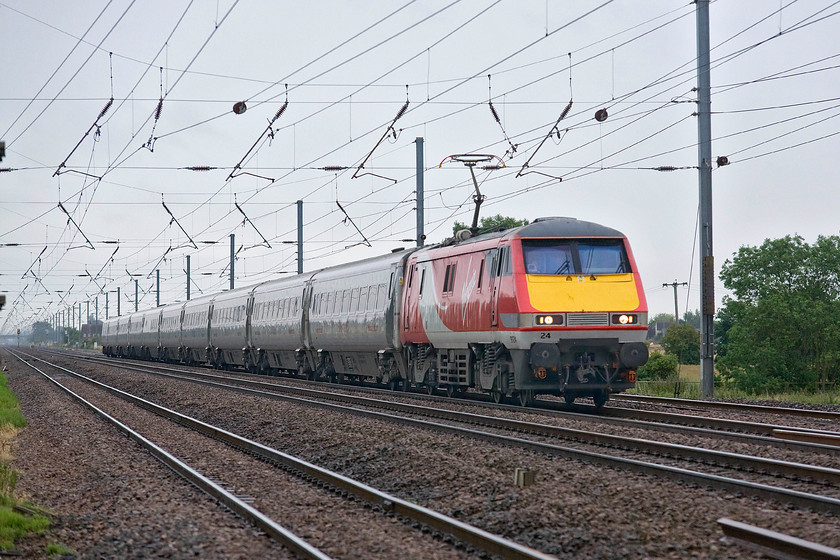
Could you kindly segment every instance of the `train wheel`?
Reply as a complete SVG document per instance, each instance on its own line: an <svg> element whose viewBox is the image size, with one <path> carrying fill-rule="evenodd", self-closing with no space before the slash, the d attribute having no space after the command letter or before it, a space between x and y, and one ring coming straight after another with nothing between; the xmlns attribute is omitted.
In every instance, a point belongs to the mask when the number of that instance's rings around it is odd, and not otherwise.
<svg viewBox="0 0 840 560"><path fill-rule="evenodd" d="M566 404L568 405L572 405L575 401L576 398L575 395L568 394L564 394L564 399Z"/></svg>
<svg viewBox="0 0 840 560"><path fill-rule="evenodd" d="M397 391L399 388L400 384L400 380L396 378L390 378L387 384L388 389L392 391Z"/></svg>
<svg viewBox="0 0 840 560"><path fill-rule="evenodd" d="M450 384L445 387L445 392L447 397L452 398L458 396L457 387L453 385Z"/></svg>
<svg viewBox="0 0 840 560"><path fill-rule="evenodd" d="M596 408L600 409L608 401L609 397L609 393L605 390L596 393L593 397L594 404Z"/></svg>
<svg viewBox="0 0 840 560"><path fill-rule="evenodd" d="M518 393L518 397L520 405L524 407L530 406L534 405L535 397L533 390L523 390Z"/></svg>
<svg viewBox="0 0 840 560"><path fill-rule="evenodd" d="M494 387L495 388L491 389L490 394L492 399L496 404L500 404L502 401L504 396L502 392L498 388L494 386Z"/></svg>
<svg viewBox="0 0 840 560"><path fill-rule="evenodd" d="M435 392L435 388L433 385L429 384L424 384L425 390L428 395L433 395Z"/></svg>

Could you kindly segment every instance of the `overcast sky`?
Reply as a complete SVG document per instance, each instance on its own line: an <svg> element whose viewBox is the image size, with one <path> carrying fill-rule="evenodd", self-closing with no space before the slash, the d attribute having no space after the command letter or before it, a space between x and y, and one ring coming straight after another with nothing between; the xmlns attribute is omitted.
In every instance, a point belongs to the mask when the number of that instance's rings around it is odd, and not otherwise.
<svg viewBox="0 0 840 560"><path fill-rule="evenodd" d="M453 221L470 222L474 190L468 169L446 156L468 153L491 154L502 169L478 171L485 216L500 214L531 220L541 216L570 216L614 227L629 236L642 277L651 315L674 312L674 291L662 283L689 282L677 290L680 313L700 308L696 239L698 205L695 6L688 1L429 0L276 2L267 0L65 1L0 0L0 32L4 46L0 84L0 137L7 144L0 175L0 288L8 300L0 316L0 333L10 333L78 302L88 302L93 316L97 293L102 319L107 291L113 316L119 286L123 313L134 309L134 280L139 280L141 310L155 306L155 270L160 270L161 304L186 299L186 255L191 256L192 296L226 290L231 233L235 235L237 288L296 271L296 200L304 200L306 271L411 246L415 233L416 137L424 138L425 226L429 244L451 235ZM837 178L840 124L840 3L827 0L719 0L711 4L713 159L725 155L731 164L713 171L714 256L717 269L741 247L796 233L812 244L818 236L840 234L840 190ZM726 292L718 281L715 294L718 306ZM593 117L600 108L610 115L601 123ZM244 114L232 111L236 102L246 103Z"/></svg>

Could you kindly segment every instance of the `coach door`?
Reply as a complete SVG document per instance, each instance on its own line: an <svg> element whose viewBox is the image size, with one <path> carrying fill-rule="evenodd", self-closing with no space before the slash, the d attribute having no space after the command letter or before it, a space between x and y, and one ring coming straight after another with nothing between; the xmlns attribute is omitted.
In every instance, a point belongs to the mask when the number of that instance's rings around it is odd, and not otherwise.
<svg viewBox="0 0 840 560"><path fill-rule="evenodd" d="M402 313L403 331L408 333L410 326L410 316L411 306L410 302L414 293L412 288L417 269L416 261L412 262L409 262L406 268L406 279L405 284L403 287L403 295L402 300L403 304Z"/></svg>
<svg viewBox="0 0 840 560"><path fill-rule="evenodd" d="M498 327L498 293L500 285L499 270L499 249L493 249L487 252L486 261L488 283L488 287L490 295L490 327Z"/></svg>

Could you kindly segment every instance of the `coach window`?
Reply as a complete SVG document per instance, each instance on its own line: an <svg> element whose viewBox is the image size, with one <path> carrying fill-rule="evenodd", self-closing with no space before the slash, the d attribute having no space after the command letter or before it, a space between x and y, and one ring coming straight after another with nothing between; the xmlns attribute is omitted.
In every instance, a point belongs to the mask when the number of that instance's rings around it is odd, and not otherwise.
<svg viewBox="0 0 840 560"><path fill-rule="evenodd" d="M374 285L370 287L368 296L366 304L366 311L372 311L376 309L376 302L378 290L378 285Z"/></svg>
<svg viewBox="0 0 840 560"><path fill-rule="evenodd" d="M380 310L384 309L387 299L386 297L387 293L387 287L383 284L379 284L376 290L377 293L376 298L376 309Z"/></svg>
<svg viewBox="0 0 840 560"><path fill-rule="evenodd" d="M424 267L421 272L421 276L419 288L419 295L422 295L423 291L425 275L426 271Z"/></svg>
<svg viewBox="0 0 840 560"><path fill-rule="evenodd" d="M505 276L510 275L512 271L510 255L510 246L505 247L501 248L500 259L500 274Z"/></svg>
<svg viewBox="0 0 840 560"><path fill-rule="evenodd" d="M479 267L478 274L477 287L477 291L481 292L484 269L485 261L483 258L480 262Z"/></svg>
<svg viewBox="0 0 840 560"><path fill-rule="evenodd" d="M493 278L498 276L498 249L493 249L488 251L486 259L486 266L489 278Z"/></svg>
<svg viewBox="0 0 840 560"><path fill-rule="evenodd" d="M360 294L360 288L353 288L351 292L351 301L350 306L348 311L351 313L354 313L358 311L358 306Z"/></svg>
<svg viewBox="0 0 840 560"><path fill-rule="evenodd" d="M363 312L367 310L367 305L369 290L370 290L369 286L365 286L360 289L358 311Z"/></svg>
<svg viewBox="0 0 840 560"><path fill-rule="evenodd" d="M443 287L443 294L450 294L453 292L455 275L456 269L456 265L455 263L446 266L445 277Z"/></svg>

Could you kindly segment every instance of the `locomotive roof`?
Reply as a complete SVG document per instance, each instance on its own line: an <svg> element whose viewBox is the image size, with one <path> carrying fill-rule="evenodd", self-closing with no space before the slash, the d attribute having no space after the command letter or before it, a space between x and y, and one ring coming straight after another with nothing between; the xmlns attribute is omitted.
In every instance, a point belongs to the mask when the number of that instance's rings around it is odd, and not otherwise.
<svg viewBox="0 0 840 560"><path fill-rule="evenodd" d="M549 218L537 218L530 224L518 228L517 235L521 237L625 237L622 233L617 230L592 222L584 221L568 217L553 217Z"/></svg>
<svg viewBox="0 0 840 560"><path fill-rule="evenodd" d="M501 237L551 238L558 237L584 238L589 237L624 237L624 234L617 230L592 222L584 221L569 217L547 217L543 218L537 218L529 225L481 234L456 244L461 245Z"/></svg>

